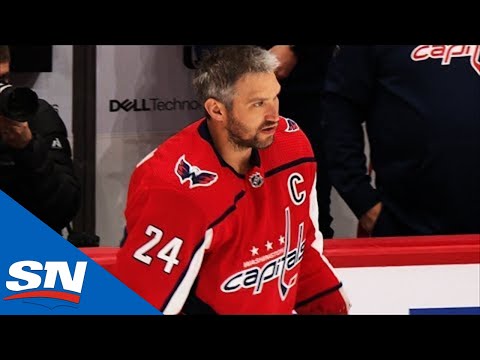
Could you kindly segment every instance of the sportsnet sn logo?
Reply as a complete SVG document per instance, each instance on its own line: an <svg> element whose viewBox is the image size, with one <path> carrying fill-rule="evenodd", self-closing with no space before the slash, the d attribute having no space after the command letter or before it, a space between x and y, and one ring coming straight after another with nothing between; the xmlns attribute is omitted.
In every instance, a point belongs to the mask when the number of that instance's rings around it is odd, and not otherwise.
<svg viewBox="0 0 480 360"><path fill-rule="evenodd" d="M0 315L161 315L161 313L117 279L102 266L43 223L2 191L0 191L0 227L2 231L2 240L0 244L1 259L0 264Z"/></svg>
<svg viewBox="0 0 480 360"><path fill-rule="evenodd" d="M40 262L31 260L25 260L13 263L9 269L9 275L12 280L7 280L5 284L11 295L4 297L3 300L24 300L28 299L29 303L34 303L52 308L58 306L67 306L75 304L79 304L87 267L87 261L77 261L72 275L67 261L46 261L44 264Z"/></svg>
<svg viewBox="0 0 480 360"><path fill-rule="evenodd" d="M480 45L418 45L412 52L410 56L412 60L417 62L426 60L430 58L435 59L442 59L441 65L450 65L453 58L465 57L469 57L472 68L480 75Z"/></svg>

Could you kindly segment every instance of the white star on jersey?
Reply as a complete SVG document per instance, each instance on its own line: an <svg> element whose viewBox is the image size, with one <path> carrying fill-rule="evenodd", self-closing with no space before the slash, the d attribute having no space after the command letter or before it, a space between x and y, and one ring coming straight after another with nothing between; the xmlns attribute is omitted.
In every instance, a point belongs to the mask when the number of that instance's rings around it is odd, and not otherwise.
<svg viewBox="0 0 480 360"><path fill-rule="evenodd" d="M273 249L272 242L268 241L267 241L265 245L267 250L271 250Z"/></svg>
<svg viewBox="0 0 480 360"><path fill-rule="evenodd" d="M260 250L256 247L254 245L250 251L252 254L252 256L259 255L258 250Z"/></svg>

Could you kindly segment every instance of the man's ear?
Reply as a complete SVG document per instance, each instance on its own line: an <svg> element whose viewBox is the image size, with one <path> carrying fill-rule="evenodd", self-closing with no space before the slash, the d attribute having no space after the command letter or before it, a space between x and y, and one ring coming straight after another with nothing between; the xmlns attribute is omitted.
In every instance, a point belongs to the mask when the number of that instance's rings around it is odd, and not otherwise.
<svg viewBox="0 0 480 360"><path fill-rule="evenodd" d="M218 121L223 121L226 117L227 112L225 106L220 102L212 98L210 98L205 101L205 108L211 119Z"/></svg>

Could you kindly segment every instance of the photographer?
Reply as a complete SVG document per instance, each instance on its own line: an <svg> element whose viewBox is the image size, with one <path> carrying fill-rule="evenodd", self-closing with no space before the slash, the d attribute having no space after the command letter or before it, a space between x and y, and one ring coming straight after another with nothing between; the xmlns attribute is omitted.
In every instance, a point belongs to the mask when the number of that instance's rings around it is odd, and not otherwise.
<svg viewBox="0 0 480 360"><path fill-rule="evenodd" d="M54 230L60 234L76 214L80 206L80 187L73 170L71 147L67 138L67 130L61 118L52 106L44 100L36 98L36 94L32 91L9 86L10 55L8 46L0 45L0 189L41 220ZM27 92L30 98L16 101L10 101L12 95L20 94L22 90Z"/></svg>

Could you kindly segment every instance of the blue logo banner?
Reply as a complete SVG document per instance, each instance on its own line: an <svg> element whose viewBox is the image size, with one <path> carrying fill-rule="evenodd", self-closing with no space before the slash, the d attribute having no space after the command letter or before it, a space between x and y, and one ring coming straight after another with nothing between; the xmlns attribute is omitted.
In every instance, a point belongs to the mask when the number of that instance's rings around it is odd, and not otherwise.
<svg viewBox="0 0 480 360"><path fill-rule="evenodd" d="M0 226L1 230L0 241L0 315L163 315L156 309L122 283L106 270L38 219L0 190Z"/></svg>
<svg viewBox="0 0 480 360"><path fill-rule="evenodd" d="M450 307L446 308L413 308L409 310L409 315L480 315L480 307Z"/></svg>

